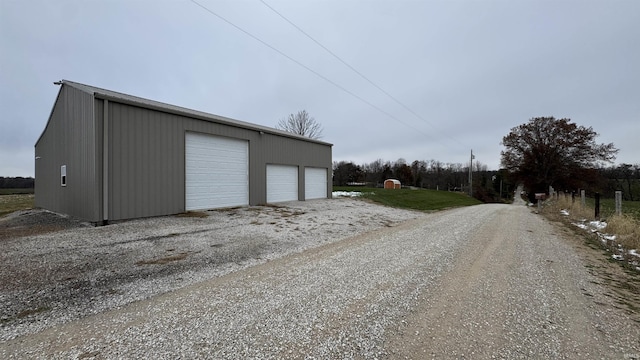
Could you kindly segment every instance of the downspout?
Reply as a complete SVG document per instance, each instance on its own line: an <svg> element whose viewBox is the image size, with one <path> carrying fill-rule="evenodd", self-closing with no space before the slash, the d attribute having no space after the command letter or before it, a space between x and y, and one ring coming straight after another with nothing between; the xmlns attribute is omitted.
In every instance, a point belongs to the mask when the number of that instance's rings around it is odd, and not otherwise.
<svg viewBox="0 0 640 360"><path fill-rule="evenodd" d="M103 185L102 189L103 191L103 225L107 225L109 217L109 154L108 152L109 148L108 143L109 135L108 137L109 130L108 111L109 101L104 98L103 111L103 149L102 153L103 159L102 158L103 166L103 177L102 181Z"/></svg>

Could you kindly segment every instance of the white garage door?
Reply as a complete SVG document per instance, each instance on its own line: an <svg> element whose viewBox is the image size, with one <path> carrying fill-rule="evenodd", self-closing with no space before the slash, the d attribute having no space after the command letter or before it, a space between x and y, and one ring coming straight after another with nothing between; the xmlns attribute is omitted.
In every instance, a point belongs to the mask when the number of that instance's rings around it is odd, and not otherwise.
<svg viewBox="0 0 640 360"><path fill-rule="evenodd" d="M298 200L298 166L272 165L267 165L267 202L269 203Z"/></svg>
<svg viewBox="0 0 640 360"><path fill-rule="evenodd" d="M186 210L196 210L248 205L249 201L248 152L248 141L197 133L187 132L185 138L185 149L186 173L185 202Z"/></svg>
<svg viewBox="0 0 640 360"><path fill-rule="evenodd" d="M305 200L323 198L327 198L327 169L323 168L314 168L307 167L305 170Z"/></svg>

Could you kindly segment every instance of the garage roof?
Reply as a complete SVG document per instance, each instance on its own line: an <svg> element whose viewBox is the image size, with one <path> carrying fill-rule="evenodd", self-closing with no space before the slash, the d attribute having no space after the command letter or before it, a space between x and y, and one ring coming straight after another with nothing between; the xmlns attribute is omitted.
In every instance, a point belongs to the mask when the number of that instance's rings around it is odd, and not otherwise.
<svg viewBox="0 0 640 360"><path fill-rule="evenodd" d="M62 80L54 84L70 86L82 91L92 94L97 98L118 102L161 111L176 114L227 125L244 128L297 139L332 146L332 144L315 139L268 127L241 121L212 114L155 101L117 92L88 85L66 80Z"/></svg>

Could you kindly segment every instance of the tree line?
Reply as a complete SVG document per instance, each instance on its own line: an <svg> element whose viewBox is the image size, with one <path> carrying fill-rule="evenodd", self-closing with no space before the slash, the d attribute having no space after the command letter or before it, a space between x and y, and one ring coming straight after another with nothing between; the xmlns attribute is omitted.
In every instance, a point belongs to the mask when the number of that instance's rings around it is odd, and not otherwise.
<svg viewBox="0 0 640 360"><path fill-rule="evenodd" d="M639 165L625 164L605 168L606 164L612 164L619 150L612 143L600 144L596 142L597 134L593 128L577 125L567 118L557 119L551 116L531 118L528 122L515 127L502 139L501 171L487 171L487 167L479 162L473 163L473 194L482 201L499 200L517 184L523 184L531 201L535 202L535 193L547 193L550 186L557 190L571 193L586 189L589 193L600 193L607 197L613 197L616 191L622 191L624 200L640 200L640 176ZM352 162L342 161L333 163L333 185L338 186L353 184L367 184L371 186L381 186L385 179L394 178L406 186L454 191L468 191L468 181L469 166L457 163L445 163L434 160L416 160L410 163L402 158L394 162L379 160L366 164L357 165ZM322 127L303 110L279 121L277 128L311 138L320 138Z"/></svg>
<svg viewBox="0 0 640 360"><path fill-rule="evenodd" d="M35 179L31 177L0 177L0 188L17 188L21 189L30 188L34 188Z"/></svg>
<svg viewBox="0 0 640 360"><path fill-rule="evenodd" d="M359 165L349 161L333 162L333 186L364 185L371 187L382 187L384 180L389 179L397 179L405 186L438 190L468 192L469 188L469 165L457 163L447 163L435 160L416 160L410 163L401 158L396 161L386 161L379 159L372 162ZM515 187L506 177L506 171L487 170L487 166L478 161L473 161L473 191L474 197L486 202L500 201L504 197L512 197L511 193Z"/></svg>
<svg viewBox="0 0 640 360"><path fill-rule="evenodd" d="M371 187L382 187L384 180L389 179L397 179L405 186L439 190L468 192L469 164L447 163L435 160L416 160L410 163L402 158L395 161L386 161L379 159L372 162L359 165L349 161L333 162L333 186L359 185ZM640 201L640 164L623 164L606 167L588 168L582 169L580 179L575 179L579 186L574 189L568 189L556 188L556 190L571 192L584 189L590 197L597 192L608 198L613 198L616 191L622 191L623 199L629 201ZM497 170L488 170L486 165L473 161L473 196L485 202L498 201L512 197L515 188L522 180L505 169Z"/></svg>
<svg viewBox="0 0 640 360"><path fill-rule="evenodd" d="M632 201L640 201L640 163L634 164L627 164L623 163L616 166L605 167L598 169L599 178L594 189L608 198L614 197L616 191L622 191L623 200Z"/></svg>

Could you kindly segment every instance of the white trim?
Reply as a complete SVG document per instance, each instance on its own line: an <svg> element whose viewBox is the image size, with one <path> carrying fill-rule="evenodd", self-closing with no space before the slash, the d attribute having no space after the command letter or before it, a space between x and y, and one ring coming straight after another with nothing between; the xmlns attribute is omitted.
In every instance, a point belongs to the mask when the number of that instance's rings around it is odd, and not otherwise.
<svg viewBox="0 0 640 360"><path fill-rule="evenodd" d="M62 187L66 187L67 185L67 172L66 165L61 165L60 170L60 182Z"/></svg>

